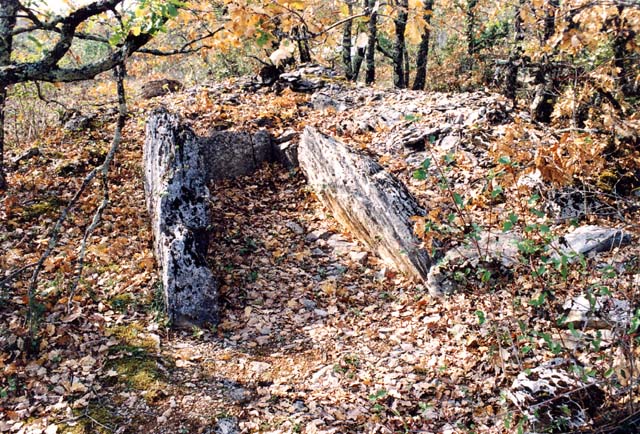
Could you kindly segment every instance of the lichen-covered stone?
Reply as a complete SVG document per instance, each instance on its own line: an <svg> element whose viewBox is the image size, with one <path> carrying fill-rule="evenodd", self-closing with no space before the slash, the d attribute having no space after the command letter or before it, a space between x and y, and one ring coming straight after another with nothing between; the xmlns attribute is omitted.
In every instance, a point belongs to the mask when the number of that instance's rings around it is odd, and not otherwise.
<svg viewBox="0 0 640 434"><path fill-rule="evenodd" d="M144 151L144 182L148 212L151 217L155 254L160 268L165 300L170 318L176 323L191 323L196 324L217 323L219 318L218 287L205 259L208 241L207 233L210 217L208 204L209 194L205 181L203 160L195 134L188 128L180 124L178 117L160 109L152 113L147 124Z"/></svg>

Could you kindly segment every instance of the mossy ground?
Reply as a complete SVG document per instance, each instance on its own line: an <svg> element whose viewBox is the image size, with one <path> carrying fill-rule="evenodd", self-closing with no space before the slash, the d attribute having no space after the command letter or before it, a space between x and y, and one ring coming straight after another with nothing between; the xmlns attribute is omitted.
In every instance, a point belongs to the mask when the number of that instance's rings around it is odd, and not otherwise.
<svg viewBox="0 0 640 434"><path fill-rule="evenodd" d="M155 402L161 395L166 386L165 378L159 366L160 361L156 353L158 342L145 333L140 325L134 323L127 325L119 325L108 329L108 333L118 338L122 343L112 348L112 352L121 356L108 362L106 368L115 370L118 374L117 381L123 383L127 388L144 393L145 400L149 403Z"/></svg>
<svg viewBox="0 0 640 434"><path fill-rule="evenodd" d="M59 426L59 433L66 434L105 434L112 433L114 428L118 426L122 421L117 412L106 406L97 404L92 404L84 410L77 410L74 412L77 419L70 423Z"/></svg>

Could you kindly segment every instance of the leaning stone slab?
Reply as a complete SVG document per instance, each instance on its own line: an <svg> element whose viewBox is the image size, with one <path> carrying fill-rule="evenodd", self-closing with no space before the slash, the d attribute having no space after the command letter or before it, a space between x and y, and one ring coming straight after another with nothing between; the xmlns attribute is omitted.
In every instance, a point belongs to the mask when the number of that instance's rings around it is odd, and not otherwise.
<svg viewBox="0 0 640 434"><path fill-rule="evenodd" d="M411 217L425 214L402 183L385 171L380 165L370 158L351 151L343 144L311 127L306 127L302 136L298 151L300 166L309 183L323 204L331 213L336 220L381 257L386 262L408 275L421 281L425 281L431 262L429 255L420 245L420 240L415 236Z"/></svg>
<svg viewBox="0 0 640 434"><path fill-rule="evenodd" d="M160 269L165 300L170 319L175 323L197 324L217 323L219 319L218 287L205 259L208 244L207 229L210 219L208 203L209 195L204 174L204 164L196 135L187 127L181 125L177 116L169 113L164 109L158 109L151 114L146 127L146 140L144 146L144 181L146 200L154 238L154 251Z"/></svg>

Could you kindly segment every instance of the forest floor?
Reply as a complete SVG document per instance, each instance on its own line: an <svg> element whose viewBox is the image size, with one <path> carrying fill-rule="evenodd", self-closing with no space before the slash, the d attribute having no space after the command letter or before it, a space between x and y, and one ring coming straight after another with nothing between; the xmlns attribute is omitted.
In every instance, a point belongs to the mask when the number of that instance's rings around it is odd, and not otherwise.
<svg viewBox="0 0 640 434"><path fill-rule="evenodd" d="M109 176L110 204L89 244L87 262L77 291L68 293L75 274L79 242L103 196L100 183L94 182L63 224L60 239L37 281L36 340L26 324L32 266L47 247L51 228L89 170L100 163L110 143L115 118L100 114L92 128L75 133L52 127L34 143L15 144L8 149L8 161L36 145L41 153L17 164L9 175L10 189L0 195L0 279L26 266L0 287L0 432L33 433L227 433L246 432L285 433L506 432L535 429L508 395L517 375L552 360L575 361L572 374L596 384L606 397L586 425L607 433L612 423L634 413L638 403L634 315L630 326L575 330L557 325L562 303L574 296L605 287L633 307L638 306L640 259L637 195L605 192L595 198L591 211L571 218L550 207L544 218L528 213L532 194L513 182L497 188L492 171L507 151L514 162L541 156L559 165L542 174L550 179L539 191L572 193L550 184L566 170L545 147L557 150L567 135L530 122L525 115L510 111L501 97L481 93L451 95L359 88L342 91L334 82L320 100L303 93L243 92L232 82L199 87L161 99L133 102L123 141ZM267 165L252 176L211 185L213 216L209 259L221 285L222 320L218 327L175 329L167 323L153 257L142 183L142 147L147 112L160 103L181 114L199 135L218 129L254 130L266 126L275 137L313 125L372 156L407 184L434 221L447 220L452 226L440 236L424 236L426 246L452 247L463 238L451 228L463 219L497 229L514 214L521 230L536 224L531 240L539 243L545 233L562 234L574 223L623 228L634 236L634 243L536 278L533 255L504 279L486 281L470 272L457 292L441 299L431 298L425 288L394 272L339 227L308 188L301 173ZM406 136L417 128L441 135L440 148L405 149ZM444 176L431 176L424 160L442 161ZM468 209L457 213L452 191L470 198ZM506 177L515 177L516 165L504 165ZM587 155L570 163L580 167ZM427 176L413 175L423 167Z"/></svg>

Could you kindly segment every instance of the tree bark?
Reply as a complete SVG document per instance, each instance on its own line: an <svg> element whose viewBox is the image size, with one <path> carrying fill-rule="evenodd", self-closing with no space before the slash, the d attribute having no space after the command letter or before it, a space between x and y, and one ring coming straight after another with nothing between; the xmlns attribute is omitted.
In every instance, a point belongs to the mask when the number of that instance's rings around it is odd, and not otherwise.
<svg viewBox="0 0 640 434"><path fill-rule="evenodd" d="M10 65L13 40L13 33L16 23L16 17L19 7L19 2L16 0L0 0L0 68ZM4 143L5 137L4 133L5 125L5 111L8 83L4 80L0 80L0 190L5 190L7 185L4 158Z"/></svg>
<svg viewBox="0 0 640 434"><path fill-rule="evenodd" d="M431 32L430 23L433 10L433 6L434 0L424 0L424 19L427 24L422 34L418 50L416 61L416 74L412 89L415 90L424 90L426 83L426 75L428 60L430 37Z"/></svg>
<svg viewBox="0 0 640 434"><path fill-rule="evenodd" d="M375 81L375 52L377 40L377 11L375 9L376 0L369 0L368 5L369 12L368 33L369 37L366 55L366 65L365 84L373 84Z"/></svg>
<svg viewBox="0 0 640 434"><path fill-rule="evenodd" d="M467 0L466 9L466 23L465 34L467 41L467 54L472 57L477 51L477 42L475 37L476 23L476 14L475 7L477 6L478 0Z"/></svg>
<svg viewBox="0 0 640 434"><path fill-rule="evenodd" d="M383 260L400 271L420 281L425 281L431 262L428 253L420 247L420 242L414 233L411 217L425 214L403 184L383 170L381 166L370 158L351 151L344 145L308 126L302 136L298 151L300 166L310 185L324 205L329 210L336 220L379 255Z"/></svg>
<svg viewBox="0 0 640 434"><path fill-rule="evenodd" d="M638 72L638 62L637 55L627 50L627 45L636 38L637 34L628 24L626 27L622 21L621 16L625 8L623 5L617 5L618 14L614 19L611 27L614 31L612 46L614 58L614 64L619 71L618 76L619 87L625 97L629 97L638 96L638 91L640 88L634 78ZM629 61L633 59L636 61Z"/></svg>
<svg viewBox="0 0 640 434"><path fill-rule="evenodd" d="M365 56L366 50L366 48L362 48L358 47L356 50L356 55L353 61L352 81L356 82L358 79L362 64L363 61Z"/></svg>
<svg viewBox="0 0 640 434"><path fill-rule="evenodd" d="M515 108L517 91L517 77L523 61L522 56L522 49L521 44L524 39L524 34L522 26L523 23L521 13L522 8L524 4L524 0L519 0L519 1L516 7L514 25L514 44L508 61L507 72L505 77L504 92L505 96L510 99Z"/></svg>
<svg viewBox="0 0 640 434"><path fill-rule="evenodd" d="M409 87L410 79L410 67L409 54L406 45L406 43L403 51L404 63L404 78L405 88Z"/></svg>
<svg viewBox="0 0 640 434"><path fill-rule="evenodd" d="M342 49L342 57L343 65L345 72L345 76L347 80L353 80L353 70L351 53L352 45L352 33L353 23L351 19L345 23L343 28ZM349 0L347 0L346 3L348 10L348 14L349 16L353 15L353 3Z"/></svg>
<svg viewBox="0 0 640 434"><path fill-rule="evenodd" d="M214 324L219 321L218 286L206 261L208 239L207 228L210 222L209 193L206 183L204 164L197 138L189 128L181 125L177 116L169 113L164 109L158 109L152 113L147 123L144 150L144 184L148 211L151 217L155 255L160 269L165 301L170 319L175 324L195 325Z"/></svg>
<svg viewBox="0 0 640 434"><path fill-rule="evenodd" d="M395 38L393 55L394 75L394 86L397 88L407 88L407 83L405 82L404 65L404 54L406 50L405 34L408 16L408 0L399 0L397 3L397 16L394 20L395 28Z"/></svg>
<svg viewBox="0 0 640 434"><path fill-rule="evenodd" d="M556 98L554 91L554 83L550 76L552 72L549 63L548 56L545 55L541 61L541 65L536 74L534 82L536 86L535 95L530 107L531 115L534 120L547 123L550 122ZM559 5L559 0L550 0L545 13L544 28L542 45L546 44L548 40L555 32L555 13Z"/></svg>
<svg viewBox="0 0 640 434"><path fill-rule="evenodd" d="M294 33L297 38L298 52L299 50L300 63L307 63L311 62L311 55L309 47L308 39L308 34L306 26L302 25L294 29Z"/></svg>

